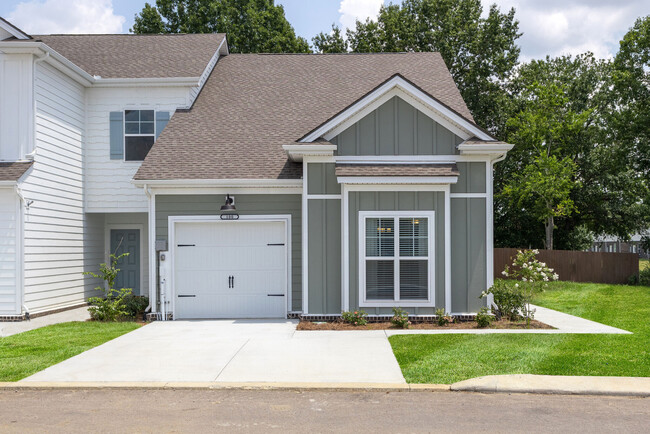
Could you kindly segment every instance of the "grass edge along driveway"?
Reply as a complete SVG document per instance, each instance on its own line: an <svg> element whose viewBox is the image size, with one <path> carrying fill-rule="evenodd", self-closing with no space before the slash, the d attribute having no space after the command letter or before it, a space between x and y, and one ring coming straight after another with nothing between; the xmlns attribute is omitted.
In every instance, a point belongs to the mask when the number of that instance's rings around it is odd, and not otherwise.
<svg viewBox="0 0 650 434"><path fill-rule="evenodd" d="M0 338L0 382L18 381L44 369L138 328L141 325L131 322L102 323L98 322L68 322L48 326L7 337Z"/></svg>
<svg viewBox="0 0 650 434"><path fill-rule="evenodd" d="M650 287L563 282L555 282L534 300L535 304L564 312L633 332L633 335L589 335L567 334L540 335L530 334L452 335L398 335L388 338L407 383L451 383L479 376L507 374L570 375L579 376L650 376Z"/></svg>

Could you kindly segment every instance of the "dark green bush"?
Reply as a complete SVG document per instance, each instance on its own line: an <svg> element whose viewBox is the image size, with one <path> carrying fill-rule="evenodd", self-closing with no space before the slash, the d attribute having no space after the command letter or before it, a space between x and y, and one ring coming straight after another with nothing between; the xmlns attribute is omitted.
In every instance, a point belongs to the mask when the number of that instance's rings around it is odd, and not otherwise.
<svg viewBox="0 0 650 434"><path fill-rule="evenodd" d="M639 285L646 286L650 286L650 266L639 272L639 276L638 281Z"/></svg>
<svg viewBox="0 0 650 434"><path fill-rule="evenodd" d="M478 328L483 328L488 327L491 323L493 319L492 315L487 307L482 307L479 311L476 316L476 319Z"/></svg>
<svg viewBox="0 0 650 434"><path fill-rule="evenodd" d="M132 294L128 294L123 298L124 310L126 313L125 317L132 318L136 318L140 314L142 314L147 307L149 303L148 297L143 296L139 296Z"/></svg>

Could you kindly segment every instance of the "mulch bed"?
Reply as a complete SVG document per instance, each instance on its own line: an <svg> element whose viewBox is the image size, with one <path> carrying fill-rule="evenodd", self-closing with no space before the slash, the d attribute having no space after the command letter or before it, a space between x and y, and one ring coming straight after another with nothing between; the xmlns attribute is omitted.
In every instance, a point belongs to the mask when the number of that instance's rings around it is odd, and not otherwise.
<svg viewBox="0 0 650 434"><path fill-rule="evenodd" d="M371 322L364 326L355 326L351 324L340 321L326 322L315 322L302 320L297 326L297 330L309 331L322 330L376 330L399 329L389 322ZM440 326L436 323L426 322L410 324L409 329L413 330L446 329L477 329L477 323L473 321L462 321ZM527 329L525 321L514 322L506 320L495 321L485 329ZM555 328L543 323L532 319L529 329L551 329Z"/></svg>

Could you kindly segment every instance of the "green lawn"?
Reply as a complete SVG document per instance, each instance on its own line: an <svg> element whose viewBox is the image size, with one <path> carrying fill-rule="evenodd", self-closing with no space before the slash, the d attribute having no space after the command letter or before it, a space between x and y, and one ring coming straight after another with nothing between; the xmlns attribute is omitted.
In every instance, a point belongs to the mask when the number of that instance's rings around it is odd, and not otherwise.
<svg viewBox="0 0 650 434"><path fill-rule="evenodd" d="M608 376L650 376L650 287L557 282L550 285L549 289L534 300L536 304L579 316L633 332L633 335L546 335L512 334L472 335L403 335L390 337L390 342L407 382L416 383L450 383L478 376L504 374L589 375Z"/></svg>
<svg viewBox="0 0 650 434"><path fill-rule="evenodd" d="M17 381L78 354L140 327L140 325L130 322L110 323L88 322L69 322L45 327L0 339L0 382Z"/></svg>
<svg viewBox="0 0 650 434"><path fill-rule="evenodd" d="M648 259L640 259L639 262L639 271L644 270L642 269L649 268L650 266L650 260Z"/></svg>

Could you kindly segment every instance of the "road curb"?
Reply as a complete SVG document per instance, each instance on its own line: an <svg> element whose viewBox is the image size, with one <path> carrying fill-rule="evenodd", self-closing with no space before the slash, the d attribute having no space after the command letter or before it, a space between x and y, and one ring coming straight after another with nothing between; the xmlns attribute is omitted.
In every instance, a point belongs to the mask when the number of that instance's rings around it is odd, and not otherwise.
<svg viewBox="0 0 650 434"><path fill-rule="evenodd" d="M217 382L34 382L28 381L26 382L0 382L0 390L17 389L156 389L160 390L179 389L243 390L271 390L294 391L311 391L380 392L450 392L450 385L438 384L352 383L287 383L245 382L239 383Z"/></svg>
<svg viewBox="0 0 650 434"><path fill-rule="evenodd" d="M500 375L479 377L455 383L450 386L450 391L489 393L515 393L538 394L577 395L619 396L636 397L650 397L650 377L616 377L562 376L519 374L515 375Z"/></svg>

